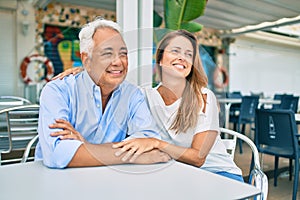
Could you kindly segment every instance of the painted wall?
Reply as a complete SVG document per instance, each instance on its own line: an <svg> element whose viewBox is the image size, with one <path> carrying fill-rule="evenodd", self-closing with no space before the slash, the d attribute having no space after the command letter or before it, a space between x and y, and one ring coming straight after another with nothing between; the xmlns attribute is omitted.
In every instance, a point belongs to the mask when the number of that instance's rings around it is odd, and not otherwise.
<svg viewBox="0 0 300 200"><path fill-rule="evenodd" d="M267 38L258 38L242 36L237 38L235 42L230 46L229 59L229 65L230 63L229 72L230 76L229 91L240 91L244 94L250 94L250 92L258 93L263 92L265 96L272 96L276 93L291 93L298 96L300 95L300 42L298 39L298 46L275 42L275 40L271 41ZM281 42L287 43L287 38Z"/></svg>

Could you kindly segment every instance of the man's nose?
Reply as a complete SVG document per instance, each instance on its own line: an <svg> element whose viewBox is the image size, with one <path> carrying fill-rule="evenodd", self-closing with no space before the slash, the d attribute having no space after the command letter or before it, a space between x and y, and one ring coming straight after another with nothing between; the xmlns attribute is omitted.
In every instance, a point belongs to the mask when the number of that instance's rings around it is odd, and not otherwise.
<svg viewBox="0 0 300 200"><path fill-rule="evenodd" d="M117 55L113 58L112 63L112 65L114 65L118 66L122 64L121 60L119 55Z"/></svg>

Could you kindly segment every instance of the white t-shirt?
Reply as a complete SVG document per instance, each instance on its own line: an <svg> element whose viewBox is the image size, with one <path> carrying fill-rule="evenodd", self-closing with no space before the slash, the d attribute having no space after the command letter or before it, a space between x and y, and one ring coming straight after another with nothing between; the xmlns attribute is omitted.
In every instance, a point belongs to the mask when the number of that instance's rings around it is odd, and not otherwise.
<svg viewBox="0 0 300 200"><path fill-rule="evenodd" d="M144 91L152 114L157 124L161 129L160 133L163 140L175 145L184 147L188 148L191 147L194 135L208 130L214 130L219 132L219 113L217 101L215 96L212 91L207 88L202 88L202 93L207 94L206 105L206 110L204 114L201 109L196 127L188 129L186 133L181 133L175 134L175 131L169 129L176 116L178 108L182 99L180 98L171 105L165 105L165 104L161 96L157 90L157 88L145 88ZM242 173L240 169L236 165L232 159L227 152L225 147L221 140L220 135L218 135L214 144L201 168L212 172L216 172L225 171L230 173L237 174L241 175Z"/></svg>

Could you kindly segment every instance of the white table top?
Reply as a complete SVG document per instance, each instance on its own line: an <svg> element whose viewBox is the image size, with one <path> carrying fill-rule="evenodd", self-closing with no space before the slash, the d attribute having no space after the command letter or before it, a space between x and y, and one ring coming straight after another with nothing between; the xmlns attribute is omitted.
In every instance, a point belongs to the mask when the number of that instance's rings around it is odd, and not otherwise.
<svg viewBox="0 0 300 200"><path fill-rule="evenodd" d="M230 199L240 199L259 194L260 190L253 186L211 173L188 165L173 161L168 163L151 165L120 165L104 167L71 168L62 170L56 169L50 169L42 165L42 162L31 162L24 164L20 164L8 165L0 167L0 191L1 199L28 199L33 200L37 199L50 200L70 199L74 200L93 199L103 199L107 200L114 199L122 199L127 200L144 199L142 200L165 199L179 200L186 199L190 200L197 199L223 200Z"/></svg>
<svg viewBox="0 0 300 200"><path fill-rule="evenodd" d="M221 98L217 100L221 103L241 103L242 101L242 99L240 98ZM269 99L264 99L260 98L259 101L260 104L279 104L282 102L279 100L270 99L268 98Z"/></svg>

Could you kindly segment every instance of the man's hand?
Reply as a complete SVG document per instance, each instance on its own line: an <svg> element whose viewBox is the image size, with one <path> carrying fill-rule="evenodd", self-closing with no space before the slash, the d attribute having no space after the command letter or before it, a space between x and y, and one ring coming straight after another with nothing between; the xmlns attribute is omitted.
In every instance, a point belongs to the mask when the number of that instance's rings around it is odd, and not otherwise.
<svg viewBox="0 0 300 200"><path fill-rule="evenodd" d="M62 131L54 132L53 132L49 135L55 137L59 136L61 140L72 139L79 140L83 142L85 142L85 140L79 132L75 130L73 126L67 121L62 119L56 119L55 122L57 123L51 124L50 123L49 128L56 128L63 129Z"/></svg>

